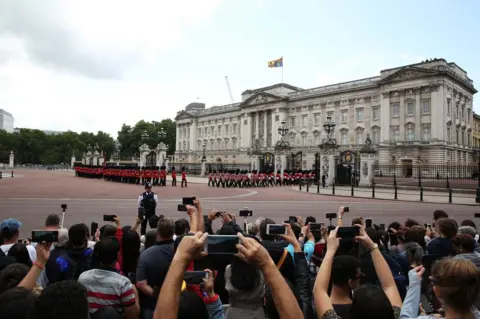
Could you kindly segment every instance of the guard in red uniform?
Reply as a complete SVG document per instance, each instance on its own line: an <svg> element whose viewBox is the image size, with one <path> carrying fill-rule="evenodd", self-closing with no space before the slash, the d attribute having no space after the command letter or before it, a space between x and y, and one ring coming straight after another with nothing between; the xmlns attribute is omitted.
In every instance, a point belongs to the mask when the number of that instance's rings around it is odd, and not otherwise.
<svg viewBox="0 0 480 319"><path fill-rule="evenodd" d="M182 179L181 183L181 187L187 187L187 174L185 168L186 167L182 167L182 171L181 175Z"/></svg>
<svg viewBox="0 0 480 319"><path fill-rule="evenodd" d="M158 184L162 185L160 181L160 178L159 167L154 167L153 171L152 172L153 181L153 185L160 185Z"/></svg>
<svg viewBox="0 0 480 319"><path fill-rule="evenodd" d="M208 177L208 185L206 186L213 186L213 175L210 171L210 173Z"/></svg>
<svg viewBox="0 0 480 319"><path fill-rule="evenodd" d="M171 172L172 178L172 186L175 186L176 188L177 180L177 173L174 166L173 168L172 166L172 174ZM210 184L210 181L209 182Z"/></svg>
<svg viewBox="0 0 480 319"><path fill-rule="evenodd" d="M279 169L276 173L275 177L276 177L275 185L277 186L281 186L282 185L281 180L281 175Z"/></svg>

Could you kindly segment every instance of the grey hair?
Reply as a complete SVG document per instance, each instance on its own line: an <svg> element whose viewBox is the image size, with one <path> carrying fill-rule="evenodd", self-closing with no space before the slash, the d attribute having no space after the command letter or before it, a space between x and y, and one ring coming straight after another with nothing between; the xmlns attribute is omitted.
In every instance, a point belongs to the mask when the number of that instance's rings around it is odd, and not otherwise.
<svg viewBox="0 0 480 319"><path fill-rule="evenodd" d="M462 226L458 228L458 234L466 234L471 235L474 239L477 234L477 232L473 227L469 226Z"/></svg>
<svg viewBox="0 0 480 319"><path fill-rule="evenodd" d="M414 242L410 242L405 244L404 245L404 250L411 259L414 264L420 265L422 262L422 258L424 254L424 250L423 249L418 243Z"/></svg>
<svg viewBox="0 0 480 319"><path fill-rule="evenodd" d="M253 236L257 235L258 231L259 228L257 227L256 223L248 223L247 226L247 232L249 235L253 235Z"/></svg>
<svg viewBox="0 0 480 319"><path fill-rule="evenodd" d="M252 235L256 235L259 234L260 230L260 226L262 222L263 222L265 218L261 217L257 218L254 224L255 224L256 228L256 233Z"/></svg>
<svg viewBox="0 0 480 319"><path fill-rule="evenodd" d="M64 228L60 228L59 230L58 228L58 242L56 243L55 244L56 247L64 247L68 241L68 229Z"/></svg>

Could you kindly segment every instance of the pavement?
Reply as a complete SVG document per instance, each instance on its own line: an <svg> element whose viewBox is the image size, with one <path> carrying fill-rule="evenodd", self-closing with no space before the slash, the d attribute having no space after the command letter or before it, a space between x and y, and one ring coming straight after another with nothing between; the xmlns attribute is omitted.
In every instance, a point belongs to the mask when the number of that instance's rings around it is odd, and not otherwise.
<svg viewBox="0 0 480 319"><path fill-rule="evenodd" d="M449 204L449 192L431 191L423 191L423 202L445 204ZM460 192L456 193L452 190L452 204L471 205L479 205L480 210L480 204L475 202L475 194L463 193ZM397 201L421 202L420 190L413 190L399 189L397 192ZM332 187L320 188L320 194L332 196L337 196L352 197L351 192L351 187L335 186L335 195L333 195ZM385 188L375 188L375 199L382 200L395 200L394 190ZM354 188L354 198L368 198L373 200L372 188L358 188ZM308 193L317 194L317 185L309 188ZM303 185L301 191L298 186L294 188L298 191L307 192L306 187Z"/></svg>
<svg viewBox="0 0 480 319"><path fill-rule="evenodd" d="M208 179L190 176L188 188L167 186L152 188L160 197L156 212L175 219L187 217L184 212L178 212L177 207L183 197L196 196L200 199L204 211L216 210L234 213L246 207L253 210L253 219L261 216L273 218L275 222L280 223L292 216L314 216L319 221L325 221L325 213L338 211L339 206L350 206L350 212L344 218L346 223L350 223L352 218L359 216L372 218L375 223L389 223L395 220L402 222L407 218L414 218L421 223L432 222L432 212L437 209L443 209L459 222L465 219L473 219L474 212L478 212L478 207L465 205L425 202L409 202L389 200L373 200L369 198L325 195L322 188L321 194L302 192L292 187L242 188L223 188L209 187L205 185ZM49 213L61 213L60 205L64 203L68 205L64 225L68 227L76 223L86 223L89 227L91 222L95 221L103 225L103 214L115 214L120 217L123 225L133 224L137 213L137 199L143 188L139 185L123 184L94 179L75 177L72 172L62 171L28 170L15 171L24 178L0 179L0 220L11 217L19 219L23 224L21 231L21 237L30 237L31 230L43 228L44 220ZM221 222L215 220L214 227L218 227ZM244 219L239 217L237 222L242 223Z"/></svg>

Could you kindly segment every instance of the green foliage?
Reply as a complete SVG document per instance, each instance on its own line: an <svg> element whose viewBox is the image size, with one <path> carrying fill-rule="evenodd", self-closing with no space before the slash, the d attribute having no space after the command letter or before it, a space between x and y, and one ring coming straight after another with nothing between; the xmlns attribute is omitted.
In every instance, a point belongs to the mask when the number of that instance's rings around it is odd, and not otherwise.
<svg viewBox="0 0 480 319"><path fill-rule="evenodd" d="M70 164L72 153L76 155L77 159L81 159L83 152L86 152L89 146L92 148L98 145L99 151L103 150L109 156L115 150L115 140L107 133L100 131L95 134L87 132L78 133L69 131L62 134L48 135L39 130L26 129L22 129L17 133L10 133L0 130L0 162L7 163L10 151L13 150L15 154L15 162L19 164L25 163L32 164L59 164L61 163Z"/></svg>
<svg viewBox="0 0 480 319"><path fill-rule="evenodd" d="M22 129L17 133L8 133L4 130L0 130L0 163L8 163L9 153L13 150L15 154L15 162L19 164L44 164L46 165L63 163L70 164L72 153L75 154L77 162L81 160L83 153L94 149L98 144L98 150L106 153L108 160L115 150L115 140L107 133L99 131L95 134L90 132L81 132L80 134L70 131L60 134L47 135L42 130ZM173 154L175 150L176 124L170 119L166 119L159 122L153 121L151 122L139 121L132 127L123 123L117 139L120 144L120 155L121 159L130 159L134 156L138 155L138 149L142 143L142 133L146 130L150 137L145 141L151 148L155 148L158 144L161 141L168 145L168 154ZM166 136L162 141L159 133L163 127Z"/></svg>
<svg viewBox="0 0 480 319"><path fill-rule="evenodd" d="M129 159L133 156L137 155L139 147L143 143L142 138L142 133L146 130L149 136L145 143L151 148L155 148L161 140L168 146L167 154L173 154L175 150L176 124L170 119L166 119L159 122L155 121L149 122L142 120L136 123L134 127L124 124L123 124L121 129L118 133L117 139L120 144L120 157L123 159ZM167 136L162 140L159 135L162 127Z"/></svg>

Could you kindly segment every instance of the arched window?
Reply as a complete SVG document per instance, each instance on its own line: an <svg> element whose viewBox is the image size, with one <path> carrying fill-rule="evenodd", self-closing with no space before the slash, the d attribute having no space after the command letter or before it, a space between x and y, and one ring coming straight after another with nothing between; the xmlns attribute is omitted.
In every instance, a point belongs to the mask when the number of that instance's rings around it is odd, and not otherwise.
<svg viewBox="0 0 480 319"><path fill-rule="evenodd" d="M340 137L341 145L348 145L348 131L347 129L343 129L341 130L340 131Z"/></svg>
<svg viewBox="0 0 480 319"><path fill-rule="evenodd" d="M381 132L380 127L376 126L375 126L373 127L372 128L372 143L375 144L380 144L380 138L381 140L380 133Z"/></svg>
<svg viewBox="0 0 480 319"><path fill-rule="evenodd" d="M406 132L405 130L406 137L406 141L411 142L413 142L415 139L415 127L413 123L407 123L406 126Z"/></svg>
<svg viewBox="0 0 480 319"><path fill-rule="evenodd" d="M355 143L358 145L362 145L364 142L364 130L362 129L357 129L355 132Z"/></svg>

